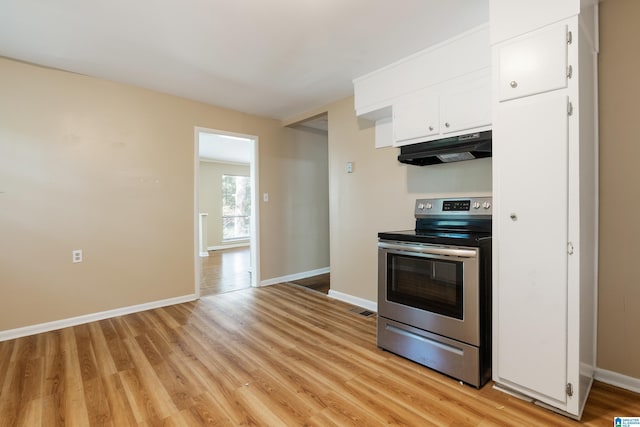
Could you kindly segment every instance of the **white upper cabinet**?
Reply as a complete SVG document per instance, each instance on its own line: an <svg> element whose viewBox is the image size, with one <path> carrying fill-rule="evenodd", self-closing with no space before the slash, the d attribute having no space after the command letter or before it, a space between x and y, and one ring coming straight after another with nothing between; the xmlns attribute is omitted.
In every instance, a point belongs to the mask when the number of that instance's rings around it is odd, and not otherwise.
<svg viewBox="0 0 640 427"><path fill-rule="evenodd" d="M485 24L439 44L431 47L363 76L354 79L354 100L357 117L373 120L377 120L383 117L389 117L389 108L399 98L426 88L490 67L491 59L491 53L489 39L489 25Z"/></svg>
<svg viewBox="0 0 640 427"><path fill-rule="evenodd" d="M476 73L471 80L465 78L455 81L443 90L440 99L440 129L443 134L450 134L462 131L469 131L478 128L490 127L492 121L491 110L491 93L490 74L488 68L486 72Z"/></svg>
<svg viewBox="0 0 640 427"><path fill-rule="evenodd" d="M553 22L557 22L580 13L581 3L597 3L597 0L545 0L525 1L503 0L490 0L491 44L495 44L546 26Z"/></svg>
<svg viewBox="0 0 640 427"><path fill-rule="evenodd" d="M439 100L438 93L432 89L426 89L399 98L393 105L393 123L394 145L403 145L404 142L419 138L424 138L439 134Z"/></svg>
<svg viewBox="0 0 640 427"><path fill-rule="evenodd" d="M454 136L469 132L489 129L491 122L491 83L490 75L491 53L489 41L489 25L485 24L354 80L354 100L357 117L376 121L376 147L398 146L426 141L448 136ZM389 127L388 118L393 118Z"/></svg>
<svg viewBox="0 0 640 427"><path fill-rule="evenodd" d="M398 98L393 104L393 122L394 146L399 146L426 141L478 131L489 130L491 123L491 95L490 70L487 69L472 73Z"/></svg>
<svg viewBox="0 0 640 427"><path fill-rule="evenodd" d="M501 44L498 49L499 61L499 67L498 96L500 101L508 100L541 93L567 87L567 77L571 71L567 64L567 41L569 34L566 25L559 25L517 38L512 41Z"/></svg>

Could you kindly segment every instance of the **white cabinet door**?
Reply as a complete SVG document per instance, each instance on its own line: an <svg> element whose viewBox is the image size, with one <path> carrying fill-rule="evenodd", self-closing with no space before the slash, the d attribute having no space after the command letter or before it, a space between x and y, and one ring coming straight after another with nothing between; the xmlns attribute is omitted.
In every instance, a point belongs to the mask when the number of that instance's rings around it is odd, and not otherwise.
<svg viewBox="0 0 640 427"><path fill-rule="evenodd" d="M444 134L491 125L491 87L489 74L488 73L480 78L467 83L456 84L453 88L444 92L441 96L440 111L441 123L440 130Z"/></svg>
<svg viewBox="0 0 640 427"><path fill-rule="evenodd" d="M556 25L517 39L512 42L504 43L499 49L499 80L498 84L499 100L503 101L567 87L567 25Z"/></svg>
<svg viewBox="0 0 640 427"><path fill-rule="evenodd" d="M458 78L406 95L396 100L393 105L393 119L394 145L397 146L437 139L443 137L460 135L472 130L487 130L491 124L492 117L491 104L491 81L489 68Z"/></svg>
<svg viewBox="0 0 640 427"><path fill-rule="evenodd" d="M562 20L581 13L580 6L581 0L545 0L525 1L503 0L490 0L491 44L495 44L535 30L554 22L558 22Z"/></svg>
<svg viewBox="0 0 640 427"><path fill-rule="evenodd" d="M497 104L494 131L494 161L496 165L496 194L499 203L498 234L498 262L494 332L497 345L497 379L527 394L536 393L556 402L566 402L567 366L567 290L568 140L567 91L555 91L539 95Z"/></svg>
<svg viewBox="0 0 640 427"><path fill-rule="evenodd" d="M399 98L393 105L393 124L394 138L396 145L402 145L403 142L418 138L428 137L439 133L439 100L437 94L430 90L421 90Z"/></svg>

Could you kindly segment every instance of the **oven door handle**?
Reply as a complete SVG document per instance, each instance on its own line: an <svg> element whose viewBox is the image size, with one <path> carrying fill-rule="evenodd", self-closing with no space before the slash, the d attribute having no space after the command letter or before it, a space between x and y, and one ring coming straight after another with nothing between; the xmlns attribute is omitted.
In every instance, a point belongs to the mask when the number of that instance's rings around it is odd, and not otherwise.
<svg viewBox="0 0 640 427"><path fill-rule="evenodd" d="M378 242L378 247L384 249L396 250L400 251L427 254L458 257L465 258L477 258L477 250L473 249L449 248L429 246L401 244L385 242Z"/></svg>

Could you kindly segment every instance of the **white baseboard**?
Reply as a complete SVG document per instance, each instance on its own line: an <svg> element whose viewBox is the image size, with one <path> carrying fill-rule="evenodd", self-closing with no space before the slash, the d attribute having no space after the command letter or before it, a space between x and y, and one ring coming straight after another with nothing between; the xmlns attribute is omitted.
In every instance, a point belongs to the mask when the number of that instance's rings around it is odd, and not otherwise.
<svg viewBox="0 0 640 427"><path fill-rule="evenodd" d="M230 244L212 246L208 246L206 250L221 250L240 247L246 247L250 246L250 241L245 241L247 242L242 242Z"/></svg>
<svg viewBox="0 0 640 427"><path fill-rule="evenodd" d="M364 308L371 311L377 312L377 302L372 301L330 289L328 295L331 298L339 300L354 305Z"/></svg>
<svg viewBox="0 0 640 427"><path fill-rule="evenodd" d="M596 368L594 377L595 379L604 383L618 387L638 393L640 393L640 379L628 376L611 371L599 368Z"/></svg>
<svg viewBox="0 0 640 427"><path fill-rule="evenodd" d="M162 307L172 305L193 301L197 299L196 294L191 294L184 296L161 300L110 310L44 323L8 330L0 331L0 342L46 332L106 319Z"/></svg>
<svg viewBox="0 0 640 427"><path fill-rule="evenodd" d="M264 280L261 281L259 286L267 286L280 283L298 280L322 274L330 273L330 268L328 267L318 269L290 275Z"/></svg>

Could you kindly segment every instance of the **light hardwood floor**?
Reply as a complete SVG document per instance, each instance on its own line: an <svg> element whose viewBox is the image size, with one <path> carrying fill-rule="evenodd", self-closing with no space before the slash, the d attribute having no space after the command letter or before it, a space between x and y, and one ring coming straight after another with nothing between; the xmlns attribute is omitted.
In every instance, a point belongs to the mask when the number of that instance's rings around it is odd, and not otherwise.
<svg viewBox="0 0 640 427"><path fill-rule="evenodd" d="M330 287L330 273L327 273L300 279L290 282L295 285L302 286L309 289L326 294L328 294Z"/></svg>
<svg viewBox="0 0 640 427"><path fill-rule="evenodd" d="M488 384L480 391L375 347L375 317L363 317L350 312L351 306L303 288L283 284L220 294L189 303L162 308L0 343L0 426L72 425L87 426L171 425L176 426L206 425L325 426L374 426L378 425L443 426L612 426L613 416L640 416L640 395L598 383L594 387L581 424L497 391Z"/></svg>
<svg viewBox="0 0 640 427"><path fill-rule="evenodd" d="M243 289L250 287L251 283L250 268L250 247L240 247L221 250L209 251L209 256L200 258L201 273L200 278L200 286L201 296L211 295L215 294Z"/></svg>

